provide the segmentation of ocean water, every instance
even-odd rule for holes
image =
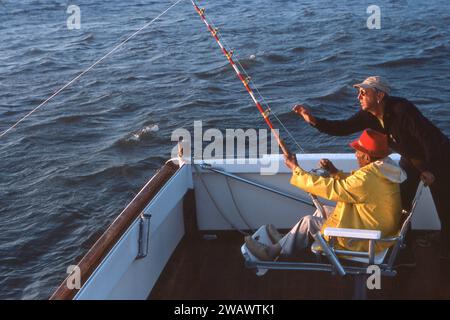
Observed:
[[[66,276],[66,267],[81,257],[152,175],[169,157],[174,144],[170,139],[172,131],[182,127],[192,131],[194,121],[202,119],[204,128],[266,128],[250,98],[188,0],[184,0],[160,19],[3,137],[0,142],[0,299],[46,299]],[[320,134],[290,113],[293,104],[304,103],[311,107],[315,115],[336,118],[348,116],[357,110],[356,92],[351,85],[371,75],[384,75],[393,85],[392,95],[407,97],[449,137],[450,133],[450,12],[448,0],[376,1],[381,10],[381,30],[369,30],[366,24],[369,14],[365,11],[375,1],[275,1],[210,1],[201,1],[206,11],[249,74],[262,95],[306,152],[351,152],[347,145],[349,137],[331,137]],[[170,6],[170,1],[62,1],[0,0],[0,128],[2,132],[132,33]],[[68,30],[66,23],[69,4],[78,5],[81,11],[81,30]],[[282,135],[292,150],[299,151],[283,130]]]

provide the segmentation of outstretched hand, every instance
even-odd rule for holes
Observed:
[[[284,156],[285,158],[285,163],[288,168],[289,168],[293,171],[298,165],[297,159],[295,154],[289,154]]]
[[[316,120],[309,109],[302,105],[295,105],[292,110],[294,112],[300,117],[304,117],[302,118],[308,123],[314,125],[316,124]]]

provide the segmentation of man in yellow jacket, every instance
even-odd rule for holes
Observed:
[[[304,217],[284,236],[280,235],[273,225],[267,225],[266,230],[273,243],[272,247],[264,245],[249,237],[245,238],[246,245],[252,254],[262,260],[272,260],[281,254],[290,255],[307,247],[310,233],[323,232],[326,227],[366,229],[373,229],[380,230],[383,237],[391,237],[398,233],[400,226],[401,207],[400,188],[399,184],[406,179],[406,173],[387,155],[390,153],[386,136],[376,131],[368,129],[363,132],[359,139],[349,145],[356,150],[356,156],[360,168],[349,175],[337,170],[331,162],[325,159],[321,160],[320,165],[331,173],[331,177],[322,177],[306,172],[298,165],[295,154],[285,158],[286,165],[293,171],[290,183],[305,191],[326,199],[337,202],[335,209],[324,218],[318,211],[313,215]],[[338,248],[360,251],[368,251],[368,241],[349,241],[343,238],[338,238],[336,244]],[[377,244],[376,251],[380,251],[391,244]]]

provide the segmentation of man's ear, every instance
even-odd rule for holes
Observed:
[[[379,91],[377,92],[378,98],[377,100],[382,101],[386,95],[386,93],[382,91]]]

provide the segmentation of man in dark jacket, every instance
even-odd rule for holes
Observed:
[[[401,186],[403,208],[409,209],[420,179],[430,187],[432,196],[441,222],[441,258],[450,259],[450,140],[417,109],[414,104],[403,98],[390,96],[390,86],[382,77],[373,76],[360,83],[353,86],[359,90],[358,99],[362,109],[346,120],[330,120],[314,117],[308,109],[301,105],[294,106],[293,111],[318,130],[327,134],[339,136],[347,135],[370,128],[388,135],[390,148],[401,155],[400,164],[409,177]]]

